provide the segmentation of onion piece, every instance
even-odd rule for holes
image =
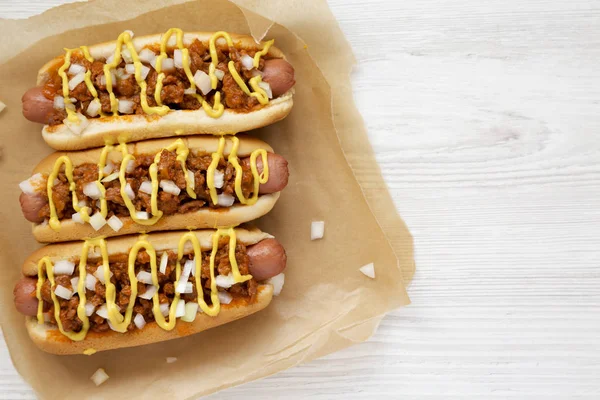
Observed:
[[[170,311],[170,305],[167,303],[164,303],[160,304],[159,308],[163,316],[168,316]]]
[[[274,286],[273,287],[273,292],[274,296],[278,296],[280,294],[285,282],[285,277],[284,273],[281,273],[267,280],[267,283],[269,283]]]
[[[19,182],[19,186],[24,193],[29,194],[35,194],[36,188],[40,188],[44,183],[45,185],[44,179],[41,173],[36,173],[28,179],[20,183]]]
[[[173,363],[177,361],[177,358],[175,357],[167,357],[166,360],[166,362],[170,364],[171,363]]]
[[[232,196],[227,194],[220,194],[217,196],[218,202],[217,200],[217,205],[225,207],[229,207],[233,205],[236,199]]]
[[[120,218],[115,215],[113,215],[107,220],[107,224],[113,229],[113,231],[117,232],[123,227],[123,223],[120,219]]]
[[[223,172],[219,170],[215,170],[214,175],[214,182],[215,188],[222,188],[224,184],[224,172]]]
[[[101,104],[99,100],[100,99],[93,99],[89,104],[86,110],[86,114],[91,117],[95,117],[98,116],[101,110]]]
[[[100,189],[97,181],[93,181],[84,185],[83,189],[83,193],[87,196],[91,198],[96,200],[101,198],[102,197],[102,193]]]
[[[243,68],[247,70],[252,70],[253,68],[253,58],[246,54],[240,58],[240,62],[241,62]]]
[[[169,180],[161,180],[159,184],[159,185],[163,190],[165,192],[177,196],[180,194],[181,190],[173,181]]]
[[[184,94],[187,95],[195,95],[197,92],[197,88],[187,88],[185,89],[184,90]]]
[[[78,119],[77,123],[71,121],[67,118],[64,119],[63,122],[67,128],[77,135],[81,135],[81,134],[89,124],[88,120],[84,115],[77,111],[76,115]]]
[[[118,102],[118,109],[119,113],[124,114],[131,114],[135,111],[133,109],[134,105],[134,102],[130,100],[122,99],[121,98]]]
[[[57,110],[61,110],[65,109],[65,105],[64,98],[61,96],[57,95],[54,97],[53,104],[53,108]]]
[[[80,73],[84,73],[87,71],[86,67],[80,64],[72,63],[74,64],[71,64],[67,72],[70,75],[76,75]]]
[[[130,184],[131,183],[127,183],[125,187],[125,192],[127,196],[128,196],[130,200],[133,200],[135,198],[135,194]]]
[[[108,319],[108,311],[106,303],[104,303],[96,310],[96,314],[105,319]]]
[[[77,292],[78,290],[79,277],[74,277],[70,279],[72,287],[72,288],[74,292]]]
[[[151,300],[156,292],[157,291],[157,287],[152,285],[147,285],[146,287],[146,291],[142,294],[138,295],[138,297],[143,298],[141,299]]]
[[[66,300],[70,300],[73,296],[73,292],[70,290],[61,285],[57,285],[54,291],[55,295],[62,298]]]
[[[179,299],[176,309],[175,318],[179,318],[185,315],[185,301],[181,299]]]
[[[185,283],[185,289],[181,292],[185,294],[189,294],[193,293],[193,283],[188,281],[188,282]]]
[[[223,291],[219,291],[218,293],[218,297],[221,304],[230,304],[233,299],[233,297],[227,292]]]
[[[184,314],[181,318],[182,321],[187,322],[192,322],[195,320],[199,306],[197,302],[193,301],[185,303],[185,309]]]
[[[94,304],[88,302],[85,304],[85,308],[86,316],[90,317],[94,313],[95,309],[96,308]]]
[[[324,234],[324,221],[313,221],[311,224],[311,240],[315,240],[323,238]]]
[[[215,75],[219,81],[222,81],[225,75],[225,72],[221,70],[217,69],[214,71]]]
[[[146,271],[140,270],[136,276],[136,279],[140,282],[147,284],[153,284],[152,275],[152,274]]]
[[[74,271],[75,265],[73,262],[66,260],[61,260],[59,261],[55,262],[53,270],[54,274],[59,275],[72,275]]]
[[[97,386],[99,386],[105,382],[109,379],[109,375],[107,374],[103,368],[99,368],[90,378],[94,383]]]
[[[150,64],[154,64],[155,62],[156,57],[155,53],[151,50],[147,48],[144,48],[139,52],[138,57],[141,61]]]
[[[161,256],[160,263],[159,271],[164,275],[166,272],[167,265],[168,263],[168,254],[165,252],[163,252]]]
[[[372,279],[376,278],[375,277],[374,263],[370,263],[366,265],[365,265],[359,269],[361,273]]]
[[[93,216],[90,217],[89,222],[90,224],[94,229],[96,231],[100,230],[107,222],[100,212],[96,212]]]
[[[87,202],[84,200],[80,200],[78,203],[78,207],[83,208],[83,207],[87,207]]]
[[[135,74],[135,65],[133,64],[126,64],[125,66],[125,70],[127,73],[132,75]]]
[[[189,277],[191,273],[195,268],[195,258],[191,260],[187,260],[184,264],[184,267],[182,272],[180,278],[185,278],[186,281]]]
[[[80,83],[84,82],[85,78],[85,74],[84,72],[80,72],[72,77],[68,82],[68,84],[69,90],[73,91]]]
[[[106,64],[111,64],[114,60],[114,53],[112,50],[110,56],[106,58],[105,63]]]
[[[100,181],[102,182],[110,182],[119,178],[119,172],[115,172],[105,177]]]
[[[135,167],[135,160],[129,160],[126,167],[126,173],[132,173],[134,171]]]
[[[140,220],[148,220],[150,217],[148,212],[143,211],[140,211],[136,212],[136,218]]]
[[[105,284],[104,271],[104,265],[100,265],[93,274],[102,284]],[[112,278],[113,275],[112,270],[111,272],[109,268],[109,279]]]
[[[215,277],[215,281],[217,286],[225,289],[229,288],[235,284],[235,280],[232,274],[231,273],[227,275],[219,275]]]
[[[253,69],[252,71],[251,69],[251,73],[252,77],[261,76],[261,77],[263,76],[263,72],[257,69]]]
[[[192,170],[187,170],[188,181],[187,183],[189,188],[193,190],[195,189],[195,177],[194,172],[190,171]]]
[[[77,212],[73,214],[72,214],[71,218],[74,223],[83,224],[84,224],[84,222],[80,213],[81,212]]]
[[[173,55],[174,66],[177,68],[182,69],[183,67],[182,51],[179,49],[175,49]]]
[[[174,60],[170,58],[166,58],[162,61],[162,65],[161,72],[169,72],[175,70],[174,61]],[[152,62],[152,66],[156,69],[156,59],[155,57],[153,64]]]
[[[103,171],[104,174],[107,175],[111,174],[111,173],[115,168],[114,162],[108,161],[106,165],[104,166]]]
[[[152,192],[152,185],[151,181],[143,181],[140,186],[139,189],[139,191],[144,193],[151,194]]]
[[[268,98],[272,100],[273,96],[271,88],[269,83],[267,82],[262,81],[258,83],[258,86],[266,92]]]
[[[121,51],[121,55],[123,59],[127,63],[132,63],[133,61],[133,59],[131,53],[128,48],[124,47],[126,46],[124,45]]]
[[[209,75],[208,75],[204,72],[200,70],[199,70],[195,73],[194,77],[194,81],[196,85],[204,95],[208,94],[212,89],[212,87]]]
[[[143,316],[144,315],[137,313],[133,320],[133,321],[136,326],[138,329],[142,329],[146,324],[146,322]]]
[[[95,287],[98,280],[97,279],[94,275],[90,274],[87,274],[86,276],[85,285],[86,289],[93,291],[95,291]]]

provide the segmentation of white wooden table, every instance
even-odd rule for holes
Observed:
[[[245,398],[330,399],[414,398],[424,399],[473,398],[496,399],[599,399],[600,391],[600,2],[579,0],[493,0],[435,0],[401,1],[329,0],[332,8],[360,60],[355,76],[355,97],[368,126],[370,137],[398,209],[415,237],[417,272],[409,291],[414,305],[389,314],[372,340],[328,357],[210,397],[224,399],[244,394]],[[33,394],[13,368],[3,342],[0,348],[0,398],[33,398]],[[0,0],[0,17],[26,17],[62,2],[58,0],[17,1]]]

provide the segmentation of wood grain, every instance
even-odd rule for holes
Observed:
[[[210,398],[365,399],[377,398],[596,399],[600,398],[600,191],[600,7],[599,1],[513,0],[479,2],[474,0],[399,2],[392,0],[329,0],[332,8],[357,55],[354,95],[369,130],[370,139],[398,209],[414,236],[417,271],[409,291],[414,305],[390,314],[370,341],[266,379],[216,394]],[[0,398],[33,398],[33,394],[13,370],[5,347],[0,347]],[[0,1],[0,15],[24,17],[56,4],[57,0],[18,2]],[[366,177],[376,172],[362,169],[355,172]]]

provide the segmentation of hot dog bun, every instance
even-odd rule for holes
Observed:
[[[99,333],[89,332],[83,341],[73,341],[61,334],[57,327],[51,324],[38,324],[36,317],[26,317],[26,327],[31,338],[40,349],[46,352],[59,355],[82,354],[84,350],[92,348],[97,351],[137,346],[174,339],[190,335],[245,317],[261,310],[268,306],[273,296],[273,287],[269,284],[259,284],[255,301],[251,302],[247,299],[237,298],[229,304],[221,304],[221,312],[215,318],[199,312],[194,321],[189,323],[178,320],[173,331],[162,330],[155,322],[149,322],[140,330],[136,329],[125,333],[110,331]],[[23,275],[33,277],[37,276],[37,264],[40,259],[47,256],[53,262],[67,258],[80,257],[82,242],[72,242],[49,245],[37,250],[26,259],[22,268]],[[147,238],[157,252],[168,250],[176,251],[183,232],[150,233]],[[109,256],[128,253],[139,237],[133,235],[124,237],[107,239],[107,249]],[[255,228],[236,228],[237,242],[249,246],[273,237]],[[211,250],[213,230],[194,231],[203,251]],[[100,252],[96,249],[89,252],[89,258],[100,257]],[[185,253],[193,251],[189,241],[185,248]]]
[[[181,135],[202,134],[231,134],[254,129],[269,125],[282,119],[289,114],[293,105],[293,88],[262,107],[252,112],[237,112],[227,108],[219,118],[212,118],[202,110],[172,110],[162,117],[154,115],[122,115],[88,119],[89,124],[80,136],[76,134],[63,124],[51,126],[45,125],[41,134],[48,145],[58,150],[77,150],[104,145],[107,141],[115,143],[126,133],[127,142],[170,136],[174,131]],[[50,61],[38,71],[37,86],[45,84],[50,78],[50,74],[62,65],[65,56],[59,56]],[[251,36],[230,34],[236,48],[250,50],[261,50],[262,44],[257,44]],[[115,41],[88,46],[93,59],[109,57],[114,51]],[[146,46],[159,45],[162,34],[134,37],[132,41],[138,52]],[[197,39],[206,45],[213,32],[185,32],[183,42],[186,47]],[[280,49],[272,46],[267,53],[268,57],[285,58]]]
[[[60,230],[55,231],[47,224],[33,224],[32,233],[38,242],[49,243],[82,239],[98,236],[104,236],[108,237],[143,232],[165,230],[214,228],[238,225],[260,217],[266,214],[273,208],[281,193],[277,192],[268,194],[261,194],[254,205],[243,205],[236,202],[232,207],[215,209],[204,207],[196,211],[180,214],[165,215],[153,225],[139,225],[129,216],[119,218],[124,225],[117,233],[107,225],[97,231],[89,224],[83,224],[77,223],[68,218],[61,220]],[[40,162],[33,172],[47,175],[51,172],[55,162],[60,157],[67,154],[75,166],[87,163],[97,163],[102,149],[92,149],[90,150],[69,153],[61,152],[53,153]],[[179,138],[169,138],[132,143],[127,146],[129,154],[155,154],[171,144]],[[180,137],[189,149],[203,151],[208,153],[217,152],[219,138],[206,136]],[[239,135],[240,143],[237,155],[241,158],[248,157],[253,150],[262,149],[272,152],[272,147],[259,139],[244,135]],[[122,155],[116,151],[111,153],[110,159],[115,162],[122,161]],[[224,155],[226,156],[230,153],[232,146],[231,140],[226,140]]]

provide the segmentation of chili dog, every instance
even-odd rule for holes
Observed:
[[[81,239],[100,235],[104,237],[161,230],[197,229],[233,226],[258,218],[271,210],[279,197],[279,192],[286,187],[289,173],[286,158],[274,153],[269,145],[255,138],[240,135],[224,137],[197,136],[174,139],[160,139],[69,153],[55,153],[49,156],[35,168],[33,176],[19,185],[23,191],[19,199],[24,217],[33,223],[33,233],[37,241],[48,243]]]
[[[23,115],[31,121],[45,124],[42,133],[44,140],[56,150],[77,150],[101,146],[108,141],[116,142],[124,131],[128,133],[127,141],[134,141],[168,136],[170,131],[185,135],[194,134],[218,134],[235,133],[268,125],[284,118],[290,111],[293,104],[294,69],[285,59],[282,52],[270,41],[257,44],[252,37],[222,32],[211,33],[199,32],[184,33],[179,29],[170,29],[167,33],[133,38],[132,31],[125,31],[115,41],[74,49],[67,49],[65,54],[50,61],[39,70],[36,86],[27,91],[22,98]]]
[[[105,239],[99,238],[86,241],[48,245],[36,251],[25,262],[22,270],[24,277],[15,284],[14,299],[16,309],[26,317],[26,324],[30,337],[41,350],[56,354],[79,354],[140,345],[183,337],[244,317],[265,308],[273,297],[273,287],[268,280],[282,273],[286,266],[286,254],[281,244],[270,235],[256,229],[228,228],[229,229],[161,233]],[[198,287],[203,288],[199,297]]]

